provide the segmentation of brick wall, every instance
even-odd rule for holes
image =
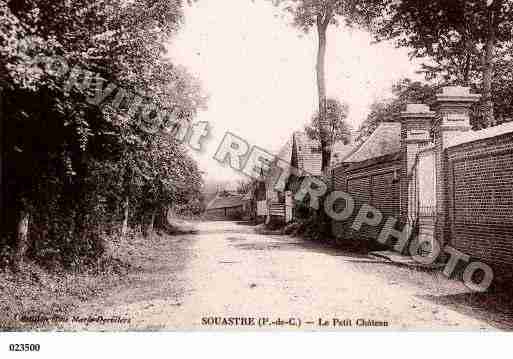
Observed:
[[[365,238],[376,239],[382,226],[372,227],[364,225],[361,230],[356,233],[350,229],[352,223],[361,206],[365,204],[371,205],[381,211],[385,219],[389,216],[400,217],[400,180],[402,164],[402,157],[400,153],[397,153],[355,164],[341,166],[334,168],[333,173],[334,190],[343,191],[349,193],[355,201],[355,210],[353,216],[346,221],[342,222],[335,222],[333,225],[334,234],[345,237],[358,238]]]
[[[448,236],[451,245],[469,255],[482,260],[491,265],[513,265],[513,133],[507,133],[497,136],[464,143],[449,148],[445,151],[446,159],[445,175],[447,179],[446,201],[448,210],[445,232]]]
[[[347,169],[349,165],[345,163],[343,163],[333,168],[332,173],[332,190],[346,191],[346,169]]]

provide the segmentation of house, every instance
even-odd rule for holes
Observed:
[[[290,140],[284,145],[276,156],[276,159],[265,177],[265,199],[262,193],[258,202],[260,216],[261,215],[265,216],[267,222],[275,221],[288,223],[295,218],[305,215],[302,210],[308,210],[303,206],[294,204],[293,196],[297,191],[301,182],[305,177],[312,176],[317,177],[321,176],[322,158],[321,146],[319,141],[311,139],[303,132],[293,132]],[[353,144],[345,145],[341,143],[336,143],[332,149],[332,166],[344,160],[355,149]]]
[[[225,194],[224,196],[218,193],[215,197],[207,206],[204,214],[204,218],[210,220],[239,220],[243,219],[245,211],[247,208],[247,201],[244,200],[243,196],[234,194]]]
[[[247,219],[259,223],[265,222],[267,214],[266,195],[265,177],[262,169],[260,178],[254,179],[251,184],[250,190],[248,192],[245,196],[245,198],[248,202],[248,206]]]
[[[330,164],[330,170],[337,166],[338,164],[346,162],[344,161],[359,148],[360,143],[353,143],[345,144],[342,142],[338,142],[333,145]]]

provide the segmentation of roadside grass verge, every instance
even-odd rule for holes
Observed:
[[[141,272],[150,271],[155,264],[155,259],[163,248],[167,248],[174,235],[194,233],[194,228],[185,222],[175,223],[162,234],[154,234],[151,238],[147,238],[138,233],[131,232],[124,241],[117,238],[109,238],[105,254],[96,261],[95,265],[75,272],[58,269],[48,270],[27,259],[18,273],[13,273],[9,267],[0,268],[0,331],[18,331],[41,330],[55,326],[54,323],[64,321],[83,303],[97,299],[115,289],[120,287],[129,285]]]
[[[79,272],[71,272],[63,270],[48,270],[32,262],[26,261],[19,272],[13,273],[10,269],[6,268],[0,272],[0,331],[26,331],[45,327],[49,321],[62,321],[74,309],[80,304],[97,297],[106,290],[120,284],[125,278],[131,267],[130,263],[115,257],[108,256],[99,259],[97,267],[84,269]]]

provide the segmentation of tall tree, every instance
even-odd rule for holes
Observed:
[[[392,86],[393,97],[390,99],[376,102],[371,105],[371,111],[358,130],[357,141],[362,141],[369,137],[381,122],[387,122],[396,121],[401,112],[405,110],[407,104],[412,103],[421,103],[429,105],[433,105],[436,100],[436,94],[440,86],[422,83],[417,81],[414,82],[408,79],[403,79]]]
[[[330,145],[332,145],[336,142],[342,142],[347,145],[351,139],[351,130],[349,125],[347,124],[346,119],[348,115],[349,109],[348,105],[346,103],[342,103],[338,100],[333,98],[327,98],[327,111],[326,116],[329,127],[329,137],[328,137]],[[310,123],[305,127],[305,131],[310,139],[320,140],[320,126],[319,115],[317,112],[312,118]]]
[[[495,122],[498,124],[513,120],[513,43],[509,42],[506,46],[498,51],[494,65],[494,75],[492,83],[492,93],[494,108]]]
[[[483,97],[482,101],[485,127],[494,123],[494,110],[492,94],[492,85],[494,77],[495,58],[498,50],[511,40],[511,33],[513,29],[513,0],[434,0],[429,2],[418,0],[406,0],[400,1],[386,0],[387,12],[375,29],[378,40],[387,39],[395,39],[398,46],[412,48],[412,56],[430,60],[422,67],[428,78],[439,77],[442,81],[464,85],[479,84]]]
[[[181,24],[183,0],[103,0],[99,1],[79,0],[60,1],[40,0],[0,1],[0,82],[4,90],[6,142],[5,146],[6,190],[12,235],[1,238],[1,246],[7,245],[18,249],[17,262],[21,261],[28,244],[33,246],[32,254],[52,253],[70,265],[76,265],[84,257],[92,257],[101,252],[102,232],[117,229],[129,195],[130,208],[143,208],[150,212],[172,200],[181,201],[194,195],[189,189],[178,189],[177,181],[167,181],[168,178],[186,176],[192,170],[196,179],[195,165],[176,141],[164,143],[168,126],[159,122],[157,117],[138,114],[131,119],[126,116],[127,101],[121,106],[98,106],[87,101],[95,91],[94,86],[69,86],[69,74],[60,77],[35,60],[41,56],[65,58],[70,66],[90,71],[126,90],[128,96],[143,94],[146,102],[155,104],[155,111],[172,108],[180,119],[190,120],[204,101],[197,83],[186,70],[165,60],[165,44]],[[167,171],[155,169],[154,163],[165,162]],[[154,127],[158,132],[146,130]]]
[[[335,26],[340,24],[351,25],[356,23],[367,25],[381,13],[382,5],[381,1],[333,0],[273,0],[274,4],[280,7],[285,11],[291,14],[293,18],[293,25],[308,34],[314,28],[317,33],[318,44],[316,70],[318,97],[319,131],[320,139],[322,150],[322,171],[325,172],[329,167],[331,156],[331,150],[329,124],[327,117],[327,104],[326,85],[325,62],[327,43],[327,32],[330,25]]]
[[[3,88],[0,82],[0,236],[2,232],[4,227],[4,192],[3,169],[3,147],[4,139],[3,120],[4,122],[3,113]]]

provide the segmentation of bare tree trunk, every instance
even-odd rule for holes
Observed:
[[[123,206],[124,212],[123,216],[123,220],[121,232],[121,237],[124,239],[128,231],[129,208],[129,198],[130,197],[126,196]]]
[[[155,220],[156,218],[157,210],[155,209],[151,212],[150,222],[148,225],[146,232],[146,238],[153,238]]]
[[[3,89],[0,84],[0,228],[4,228],[4,196],[3,189],[4,191],[3,182],[3,148],[4,130],[3,126],[4,120],[3,115],[4,117],[3,110]]]
[[[324,19],[318,18],[317,22],[318,42],[318,49],[316,69],[317,75],[318,98],[319,102],[319,130],[322,153],[322,165],[321,170],[325,174],[329,166],[331,155],[331,149],[329,141],[329,124],[327,120],[327,99],[326,90],[325,67],[325,60],[327,40],[326,37],[328,24]]]
[[[20,213],[17,227],[16,240],[16,246],[14,256],[14,270],[19,271],[22,265],[28,246],[29,219],[30,217],[28,210],[21,210]]]
[[[494,10],[493,6],[488,11],[488,37],[485,45],[485,49],[482,61],[483,73],[483,86],[482,90],[483,94],[483,103],[484,127],[488,127],[494,125],[495,121],[494,114],[494,106],[492,96],[492,84],[494,72],[494,67],[493,63],[495,51],[496,33],[495,27]]]
[[[317,81],[319,105],[319,131],[322,154],[321,157],[322,160],[321,171],[323,175],[328,176],[331,157],[330,128],[329,122],[327,118],[327,101],[326,86],[325,63],[327,40],[327,29],[333,12],[328,7],[323,15],[317,17],[318,47],[317,62],[316,66],[317,74]],[[315,212],[313,215],[316,221],[323,223],[326,215],[322,204],[316,214]],[[324,203],[324,198],[320,200]]]

